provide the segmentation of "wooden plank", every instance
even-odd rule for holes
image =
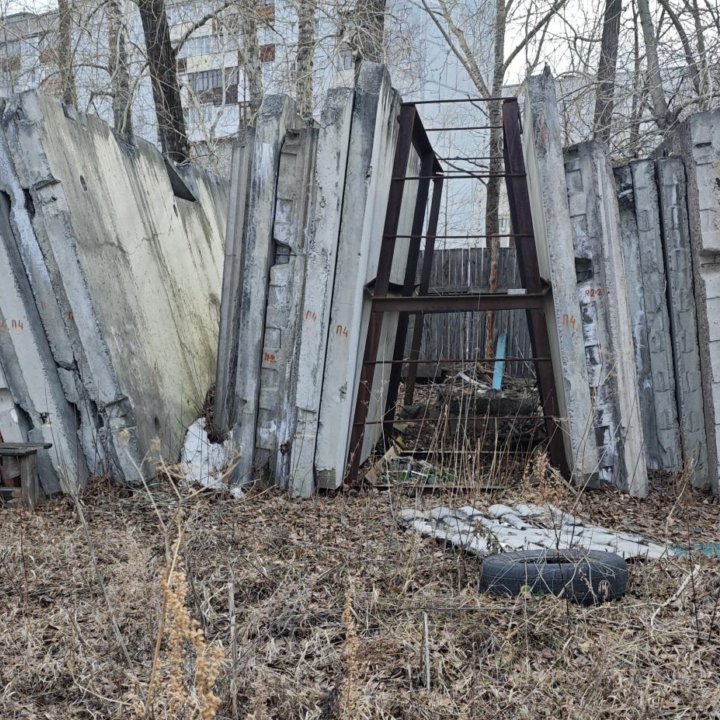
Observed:
[[[25,508],[34,509],[37,505],[39,498],[39,483],[36,462],[36,454],[34,453],[20,458],[21,485],[22,503]]]
[[[14,448],[25,449],[32,449],[36,451],[43,449],[50,449],[53,445],[50,443],[20,443],[0,442],[0,449],[10,449]]]

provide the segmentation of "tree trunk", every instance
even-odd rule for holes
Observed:
[[[299,0],[297,8],[298,20],[298,43],[296,59],[295,76],[297,106],[299,115],[304,118],[311,118],[313,107],[313,65],[315,38],[315,0]]]
[[[698,93],[700,97],[699,109],[706,109],[710,106],[709,77],[704,31],[704,26],[697,0],[692,0],[690,9],[692,14],[696,33],[697,52],[699,60],[699,67],[697,70],[699,78],[698,86]]]
[[[648,85],[653,106],[653,113],[656,124],[661,130],[666,128],[668,124],[668,108],[660,73],[657,49],[657,42],[650,12],[648,0],[637,0],[640,20],[643,33],[647,62]]]
[[[357,0],[354,12],[353,53],[355,57],[356,75],[363,59],[375,63],[382,63],[384,59],[384,28],[386,5],[386,0]]]
[[[596,137],[606,142],[610,140],[614,100],[615,80],[619,39],[620,21],[622,10],[622,0],[606,0],[600,56],[597,75],[597,86],[594,116],[594,129]]]
[[[241,0],[240,8],[241,16],[241,43],[240,60],[245,76],[247,99],[251,107],[244,119],[247,126],[253,125],[264,95],[261,65],[257,31],[257,18],[255,12],[255,2],[251,0]]]
[[[502,100],[493,100],[489,104],[490,144],[489,176],[487,183],[485,218],[485,226],[490,254],[488,292],[497,292],[498,267],[500,243],[498,236],[499,231],[500,175],[504,172],[503,153],[503,134],[500,127],[502,123]],[[491,91],[493,97],[499,97],[502,93],[505,70],[505,47],[506,11],[505,0],[496,0],[493,79]],[[488,358],[494,358],[495,313],[488,310],[486,317],[484,356]]]
[[[638,16],[635,1],[632,1],[633,23],[634,63],[633,91],[630,124],[630,130],[629,151],[633,157],[637,157],[639,153],[640,147],[639,135],[640,131],[640,125],[639,120],[642,113],[643,104],[643,80],[641,74],[641,61],[639,35],[637,23]]]
[[[111,77],[113,113],[115,131],[124,135],[132,135],[132,123],[130,81],[127,60],[126,32],[123,21],[121,6],[122,0],[109,0],[108,4],[109,38],[109,66]]]
[[[189,158],[189,147],[177,75],[175,53],[172,47],[164,0],[137,0],[143,27],[158,125],[159,136],[162,150],[169,158],[178,163],[188,162]]]
[[[58,63],[61,83],[62,101],[68,105],[77,106],[77,95],[74,74],[72,40],[73,10],[70,0],[58,0]]]

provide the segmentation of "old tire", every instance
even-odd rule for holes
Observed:
[[[552,594],[582,604],[588,605],[618,598],[625,593],[628,577],[628,569],[625,560],[616,554],[606,552],[582,550],[528,550],[491,555],[483,560],[480,581],[480,590],[492,595],[515,596],[526,590],[536,594]]]

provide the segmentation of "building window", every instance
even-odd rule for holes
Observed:
[[[268,44],[259,46],[259,58],[261,63],[266,63],[274,61],[276,56],[276,48],[275,44]]]
[[[0,56],[0,71],[6,73],[19,71],[21,68],[21,60],[20,55],[14,55],[10,56]]]
[[[12,40],[6,42],[0,43],[0,71],[5,72],[16,72],[20,70],[21,66],[21,49],[19,40]]]
[[[260,0],[256,9],[258,20],[259,20],[269,26],[272,27],[275,21],[275,5],[274,0]]]
[[[197,97],[201,103],[218,106],[237,102],[238,94],[237,90],[238,82],[238,67],[231,68],[219,68],[187,74],[184,79],[186,85]]]
[[[339,69],[344,71],[347,70],[352,70],[354,67],[354,56],[351,48],[348,44],[344,43],[339,47]]]

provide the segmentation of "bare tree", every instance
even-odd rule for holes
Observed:
[[[620,20],[622,12],[622,0],[606,0],[599,62],[598,67],[596,101],[594,115],[595,136],[607,142],[610,136],[614,103],[615,82],[620,28]]]
[[[73,8],[70,0],[58,0],[58,66],[61,82],[62,101],[69,105],[77,107],[77,95],[73,65]]]
[[[340,9],[342,23],[340,31],[354,58],[356,77],[362,60],[378,63],[383,63],[385,56],[385,50],[384,46],[385,36],[384,30],[387,5],[387,0],[355,0],[354,4],[348,9]]]
[[[247,124],[254,124],[255,117],[260,107],[264,94],[260,53],[258,38],[258,19],[256,13],[254,0],[239,0],[241,45],[240,46],[240,61],[243,68],[246,80],[250,109],[249,115],[246,119]]]
[[[298,38],[295,69],[295,81],[297,105],[299,114],[304,118],[312,116],[313,92],[313,59],[315,47],[315,28],[316,8],[314,0],[296,0],[296,7],[298,19]]]
[[[502,154],[502,104],[500,100],[507,71],[514,60],[536,40],[542,41],[548,24],[559,10],[566,4],[567,0],[554,0],[541,7],[536,7],[534,13],[535,20],[509,54],[506,48],[506,40],[510,10],[517,9],[513,0],[495,0],[493,25],[491,29],[493,62],[488,78],[481,69],[483,62],[469,40],[467,33],[455,16],[456,4],[448,0],[437,0],[436,6],[431,7],[429,0],[421,0],[422,5],[448,44],[450,49],[465,69],[481,97],[490,99],[488,106],[488,116],[490,128],[489,149],[490,158],[487,185],[485,217],[485,232],[489,238],[490,257],[489,292],[496,292],[499,252],[499,226],[500,184],[503,167]],[[486,316],[485,357],[492,358],[494,351],[494,314],[490,311]]]
[[[109,71],[110,75],[114,126],[117,132],[127,135],[132,134],[132,113],[131,108],[132,96],[130,88],[130,79],[127,54],[127,34],[124,26],[121,8],[121,0],[108,0],[107,6],[108,10]]]
[[[164,153],[175,162],[182,163],[189,161],[189,146],[176,69],[176,52],[172,45],[164,0],[137,0],[143,28],[158,126],[158,131],[161,147]]]
[[[667,103],[659,67],[657,40],[650,11],[648,0],[637,0],[638,12],[644,40],[646,56],[649,90],[652,101],[654,119],[660,129],[666,129],[669,120]]]

